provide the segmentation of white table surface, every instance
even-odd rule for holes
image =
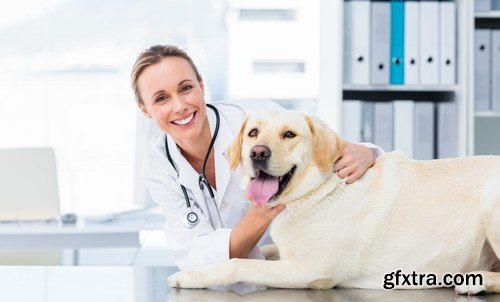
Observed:
[[[46,224],[42,223],[0,223],[0,249],[21,249],[80,248],[105,247],[134,247],[139,245],[139,233],[143,230],[155,230],[164,228],[164,223],[160,221],[150,221],[137,219],[129,222],[118,221],[116,222],[94,223],[78,223],[75,225],[63,225],[59,223]]]
[[[29,302],[57,302],[61,301],[84,302],[116,301],[123,302],[176,301],[230,301],[275,302],[279,301],[296,302],[305,302],[312,301],[316,302],[331,301],[343,302],[352,301],[372,302],[379,301],[389,302],[396,301],[425,301],[456,302],[485,301],[500,302],[500,294],[473,297],[457,296],[452,289],[408,290],[379,290],[345,289],[315,290],[257,289],[251,285],[245,291],[245,284],[240,284],[238,290],[223,287],[215,289],[192,290],[188,289],[170,289],[166,283],[166,278],[178,269],[174,267],[16,267],[0,267],[0,301]]]

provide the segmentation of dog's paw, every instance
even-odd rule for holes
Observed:
[[[206,284],[206,280],[204,280],[202,273],[195,270],[190,270],[186,270],[175,273],[167,278],[167,282],[170,287],[179,288],[204,288],[208,287]]]
[[[471,296],[472,295],[482,294],[482,293],[486,292],[486,289],[484,285],[457,285],[456,287],[455,285],[455,290],[456,294],[467,295]]]
[[[467,284],[465,283],[461,285],[456,285],[455,288],[455,293],[458,294],[463,295],[467,295],[471,296],[472,295],[476,295],[486,293],[486,288],[485,283],[484,274],[478,272],[474,272],[475,274],[479,274],[483,277],[481,279],[483,280],[482,284]]]

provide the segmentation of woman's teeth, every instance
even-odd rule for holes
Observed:
[[[191,121],[194,116],[194,112],[186,118],[185,119],[173,121],[173,123],[177,124],[178,125],[183,125],[187,124]]]

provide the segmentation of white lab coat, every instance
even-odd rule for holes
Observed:
[[[166,237],[167,245],[172,252],[176,263],[181,269],[220,263],[229,259],[229,242],[232,228],[236,226],[251,206],[240,186],[241,173],[240,166],[234,171],[230,171],[226,153],[227,148],[236,136],[246,115],[251,114],[255,111],[270,110],[282,110],[282,107],[271,101],[254,101],[240,104],[218,102],[214,103],[220,114],[220,122],[219,133],[214,146],[214,150],[217,190],[214,191],[218,208],[221,215],[224,227],[219,229],[215,230],[207,216],[207,203],[212,202],[205,188],[203,193],[198,186],[198,174],[181,154],[173,139],[168,139],[170,154],[179,172],[179,177],[167,159],[164,142],[166,133],[159,133],[151,139],[144,161],[142,174],[143,178],[153,200],[160,205],[166,215]],[[182,218],[187,211],[185,199],[179,184],[184,185],[190,199],[192,210],[197,213],[200,221],[198,225],[191,229],[184,226]],[[206,111],[212,135],[215,128],[216,120],[215,113],[208,107]],[[257,259],[265,259],[259,249],[255,247],[247,257]],[[257,246],[272,243],[268,229]],[[377,156],[384,152],[371,144],[367,144]]]

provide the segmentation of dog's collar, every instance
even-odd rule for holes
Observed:
[[[324,200],[327,195],[331,194],[335,191],[341,186],[345,184],[347,178],[341,179],[336,173],[332,173],[325,181],[314,190],[299,198],[286,203],[286,211],[289,215],[294,216],[303,213],[319,203]]]

